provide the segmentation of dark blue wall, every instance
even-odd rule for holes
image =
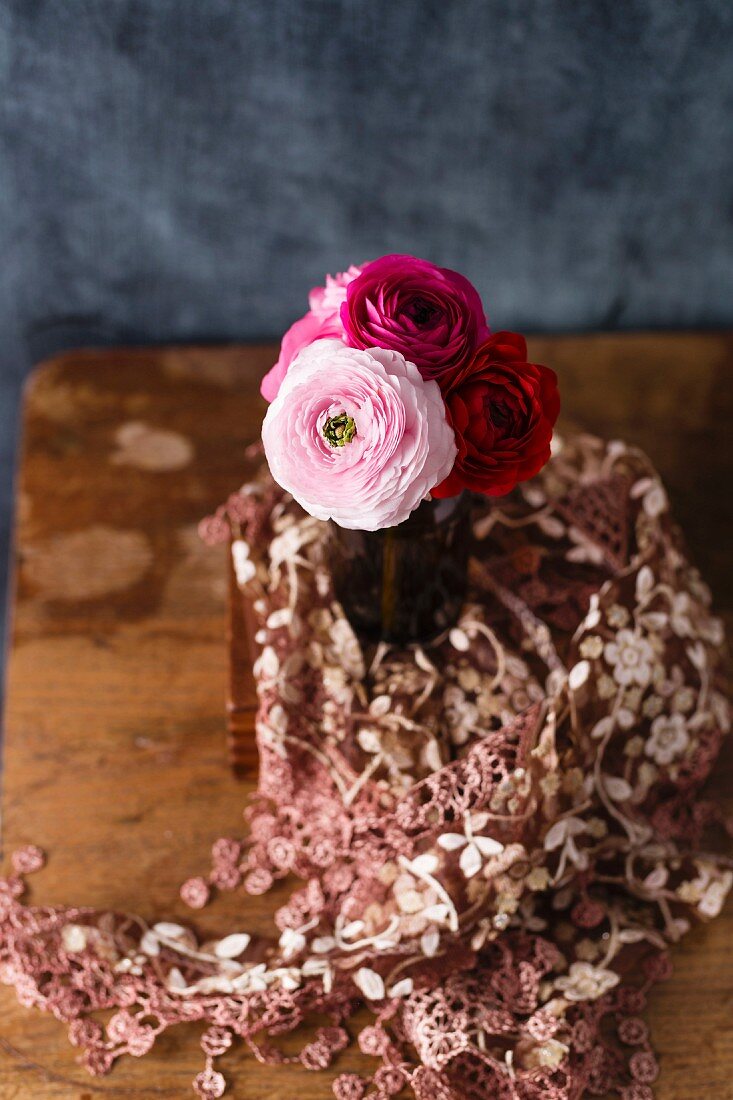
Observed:
[[[0,459],[0,554],[7,521],[18,384],[34,359],[67,345],[84,342],[257,337],[276,334],[304,308],[304,291],[327,271],[390,250],[412,251],[465,271],[485,295],[492,324],[540,329],[723,325],[733,323],[733,3],[726,0],[96,0],[0,0]]]

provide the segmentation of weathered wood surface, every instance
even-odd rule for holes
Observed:
[[[256,437],[263,409],[256,382],[273,357],[271,347],[151,349],[73,353],[39,367],[27,389],[16,509],[15,592],[5,725],[3,841],[5,852],[31,841],[49,851],[49,866],[31,880],[34,900],[132,909],[151,919],[191,919],[176,893],[181,880],[206,868],[211,840],[238,832],[247,784],[237,783],[226,764],[224,704],[227,682],[225,611],[227,568],[223,551],[207,549],[196,540],[196,521],[246,478],[245,444]],[[648,449],[662,471],[695,555],[731,625],[733,605],[730,564],[733,506],[732,404],[733,336],[643,335],[598,337],[549,337],[531,341],[534,355],[559,370],[566,417],[604,435],[630,439]],[[651,1020],[662,1061],[659,1100],[733,1099],[733,906],[721,920],[695,930],[676,954],[676,976],[654,994]],[[196,1035],[175,1029],[142,1060],[124,1059],[107,1079],[93,1080],[77,1065],[61,1024],[17,1005],[12,992],[0,987],[0,1096],[4,1100],[91,1099],[97,1095],[174,1098],[192,1095],[189,1082],[201,1064]],[[239,1050],[225,1059],[231,1095],[248,1100],[329,1097],[331,1075],[262,1067]],[[265,933],[278,898],[227,895],[196,919],[210,934],[237,926]],[[371,1060],[347,1053],[337,1069],[367,1067]],[[730,786],[731,768],[723,763],[715,780],[718,791]]]

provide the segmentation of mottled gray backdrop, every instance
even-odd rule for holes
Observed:
[[[35,360],[61,348],[84,343],[247,338],[276,335],[304,308],[304,291],[327,271],[386,251],[408,250],[467,272],[485,296],[493,325],[543,329],[716,326],[733,323],[733,2],[727,0],[68,0],[0,0],[0,555],[5,558],[11,486],[10,474],[20,381]]]

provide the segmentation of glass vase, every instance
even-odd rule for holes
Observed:
[[[453,625],[458,617],[466,595],[468,555],[470,536],[470,497],[465,493],[453,498],[424,501],[401,525],[372,532],[344,529],[332,523],[331,566],[336,594],[356,633],[366,641],[385,641],[402,644],[428,641]]]

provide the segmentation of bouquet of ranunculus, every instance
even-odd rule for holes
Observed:
[[[555,373],[549,368],[528,362],[525,339],[511,332],[491,333],[477,289],[460,274],[408,255],[389,255],[341,273],[310,293],[309,312],[289,329],[282,341],[279,360],[262,381],[262,394],[270,403],[263,425],[264,448],[273,478],[311,514],[348,528],[372,531],[401,524],[427,497],[451,497],[468,490],[498,497],[537,473],[549,458],[552,432],[560,407]]]

